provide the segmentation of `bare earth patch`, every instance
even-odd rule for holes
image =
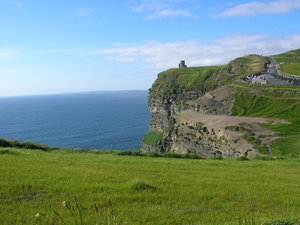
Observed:
[[[221,129],[225,129],[225,127],[238,125],[242,123],[273,123],[288,124],[289,122],[285,120],[276,119],[272,118],[254,117],[242,117],[236,116],[216,115],[204,114],[195,112],[191,112],[183,111],[177,116],[186,120],[190,120],[196,122],[202,122],[206,127],[215,129],[216,130]]]
[[[260,140],[262,144],[266,144],[269,148],[269,153],[271,153],[270,148],[270,143],[274,140],[279,138],[276,133],[263,127],[259,126],[260,123],[288,124],[288,121],[273,118],[253,117],[243,117],[237,116],[217,115],[197,113],[197,112],[184,111],[176,116],[178,121],[187,121],[191,122],[195,124],[200,122],[205,127],[211,132],[215,133],[219,136],[223,136],[231,140],[236,143],[236,147],[241,153],[252,157],[260,154],[257,149],[253,145],[242,138],[246,134],[245,131],[246,130],[250,131],[251,135],[255,138]],[[236,127],[242,127],[245,129],[230,130],[226,128],[230,127]]]

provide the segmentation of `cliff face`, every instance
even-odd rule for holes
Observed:
[[[232,125],[237,126],[240,124],[234,123],[225,125],[216,124],[210,127],[207,125],[211,124],[210,120],[202,121],[204,117],[217,115],[230,116],[235,94],[236,94],[230,86],[233,79],[245,72],[249,68],[240,60],[236,60],[225,66],[172,69],[159,74],[149,93],[148,104],[151,115],[150,130],[151,134],[146,135],[142,144],[141,151],[148,152],[166,152],[189,153],[197,153],[204,156],[218,155],[231,156],[238,156],[242,154],[250,154],[256,151],[254,147],[242,138],[243,132],[235,133],[226,129]],[[189,113],[197,113],[193,116],[185,116]],[[221,119],[212,116],[211,120]],[[244,127],[243,131],[247,130]]]

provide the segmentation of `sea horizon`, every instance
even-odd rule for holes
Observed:
[[[8,139],[17,139],[21,141],[31,141],[47,145],[52,147],[67,148],[102,149],[130,150],[135,150],[139,149],[142,139],[148,128],[150,115],[147,106],[147,101],[148,91],[142,90],[122,90],[118,91],[95,91],[57,94],[1,97],[0,100],[0,137]]]
[[[87,93],[87,94],[91,93],[106,92],[142,92],[149,91],[149,89],[129,89],[127,90],[102,90],[80,91],[62,92],[44,93],[31,94],[17,95],[8,95],[0,96],[0,98],[5,98],[22,97],[27,97],[42,96],[59,95],[64,95],[79,94],[83,94]]]

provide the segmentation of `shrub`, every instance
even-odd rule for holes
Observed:
[[[163,139],[163,133],[159,131],[157,131],[151,130],[153,131],[149,131],[144,137],[143,141],[145,144],[149,144],[150,145],[156,143],[157,143],[161,140]]]
[[[167,158],[185,158],[183,154],[181,154],[170,152],[165,152],[167,153],[162,153],[161,156]]]
[[[293,225],[295,224],[286,220],[274,220],[274,221],[263,223],[263,225]]]
[[[54,148],[46,146],[46,145],[30,142],[29,141],[21,142],[17,140],[8,140],[1,138],[0,139],[0,147],[12,147],[16,148],[33,149],[37,149],[47,151],[51,150],[55,150],[59,148]]]
[[[236,159],[241,161],[245,161],[249,160],[246,155],[241,155]]]
[[[161,157],[161,155],[159,153],[155,152],[148,152],[144,153],[145,156],[150,157]]]
[[[223,160],[224,159],[222,155],[214,155],[216,156],[212,156],[207,159],[216,160]]]
[[[259,160],[270,161],[279,159],[281,159],[273,156],[256,156],[252,159],[257,160]]]
[[[249,143],[253,145],[259,152],[263,154],[267,154],[269,153],[267,145],[262,143],[262,141],[250,135],[244,135],[241,137]]]
[[[10,144],[10,142],[9,141],[2,138],[0,138],[0,147],[11,147]]]
[[[13,151],[9,149],[0,149],[0,154],[7,154],[18,155],[21,153],[14,151]]]
[[[126,157],[126,155],[131,156],[144,156],[144,154],[138,151],[120,151],[115,154],[123,156],[125,155]]]
[[[154,191],[158,189],[156,187],[146,183],[145,182],[141,180],[136,180],[138,181],[135,181],[131,184],[130,189],[135,192],[140,191]]]
[[[203,158],[199,155],[195,153],[185,153],[187,154],[183,154],[183,157],[187,159],[201,159]]]

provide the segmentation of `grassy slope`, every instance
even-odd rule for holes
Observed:
[[[232,111],[233,115],[246,116],[254,116],[271,117],[289,120],[292,123],[288,125],[264,125],[279,133],[284,138],[272,142],[271,148],[274,154],[300,154],[300,120],[298,115],[300,115],[300,87],[274,86],[265,86],[249,85],[236,81],[234,83],[239,85],[240,89],[233,85],[237,93]],[[178,69],[171,69],[161,73],[153,85],[152,89],[167,91],[175,87],[176,89],[195,88],[200,88],[204,90],[209,90],[233,81],[248,74],[252,74],[263,71],[266,58],[256,55],[252,55],[238,58],[233,61],[229,64],[225,66],[198,67]],[[277,59],[282,58],[292,58],[297,57],[296,53],[300,55],[300,51],[296,49],[295,54],[283,54],[273,57]],[[231,77],[228,71],[232,67],[238,68],[238,72],[235,76]]]
[[[265,58],[259,55],[252,55],[248,56],[240,57],[234,60],[233,62],[239,63],[243,64],[242,69],[239,73],[240,76],[244,76],[264,71],[264,65],[267,61]]]
[[[300,154],[300,120],[299,116],[300,112],[300,87],[263,87],[246,85],[246,88],[236,88],[238,94],[237,95],[232,110],[233,115],[246,116],[257,116],[277,118],[288,120],[290,124],[270,124],[262,125],[279,133],[282,138],[272,142],[271,146],[273,154]]]
[[[187,89],[193,89],[195,88],[205,90],[210,90],[231,82],[240,76],[246,76],[244,75],[260,72],[264,70],[264,64],[267,60],[265,58],[258,55],[253,55],[237,58],[231,63],[227,65],[214,66],[196,67],[192,67],[176,69],[170,69],[159,74],[157,78],[152,87],[152,89],[158,90],[163,89],[164,91],[168,91],[168,89],[176,88]],[[234,64],[240,66],[238,73],[234,76],[228,72],[233,65]]]
[[[282,71],[293,75],[300,75],[300,49],[296,50],[290,51],[289,52],[276,55],[272,56],[276,61],[278,63],[286,63],[282,65],[281,66]]]
[[[285,64],[281,65],[281,68],[283,72],[294,75],[300,75],[300,63],[293,63],[289,64]]]
[[[153,83],[152,89],[157,89],[157,90],[166,88],[170,89],[175,88],[190,89],[197,88],[201,88],[205,90],[210,89],[216,86],[219,82],[223,82],[223,80],[227,78],[225,76],[219,76],[222,72],[225,66],[208,66],[206,67],[192,67],[177,69],[170,69],[159,74],[158,79]],[[217,75],[219,79],[214,79]]]
[[[237,94],[232,110],[233,115],[248,116],[257,116],[278,118],[287,120],[291,122],[291,124],[285,125],[275,125],[269,124],[264,126],[269,128],[279,133],[282,138],[272,142],[271,146],[273,154],[300,154],[300,117],[299,119],[300,111],[300,87],[294,86],[291,87],[287,86],[265,86],[249,85],[239,82],[234,83],[240,85],[232,87],[236,90]],[[300,62],[300,50],[294,50],[287,53],[271,56],[279,63],[281,62],[290,63]],[[297,64],[283,64],[284,67],[293,69],[292,74],[300,74],[300,68],[296,67]]]
[[[300,61],[300,49],[296,50],[290,51],[289,52],[276,55],[271,56],[276,60],[277,63],[299,63]]]
[[[238,224],[238,218],[244,218],[254,215],[257,224],[273,219],[287,218],[295,221],[299,217],[300,207],[299,189],[300,185],[300,159],[272,161],[200,160],[191,160],[119,156],[108,154],[72,153],[65,151],[54,151],[50,152],[23,150],[11,150],[17,154],[0,154],[0,212],[1,224],[36,224],[35,214],[40,213],[38,224],[58,224],[58,220],[53,211],[58,212],[66,224],[75,224],[68,210],[60,206],[63,201],[72,200],[76,197],[83,206],[83,220],[88,224],[96,224],[97,219],[94,204],[98,204],[100,211],[113,211],[117,221],[127,224],[206,224]],[[145,191],[139,191],[137,180],[141,180],[155,188],[149,188]],[[106,216],[97,214],[102,224],[108,224],[107,220],[101,220]]]

